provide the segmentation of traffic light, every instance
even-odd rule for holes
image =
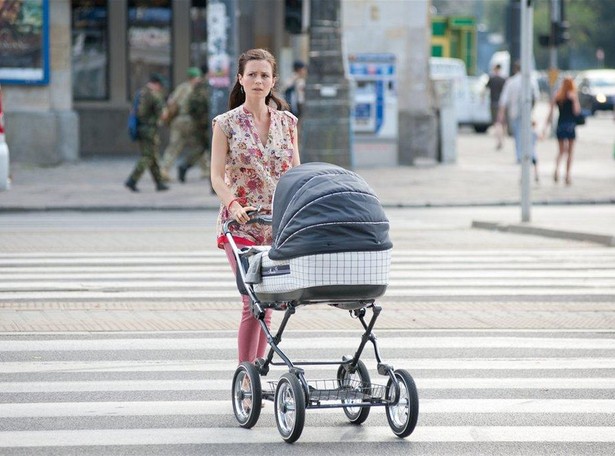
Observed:
[[[569,23],[566,21],[562,21],[554,24],[554,34],[553,32],[554,40],[554,45],[559,46],[564,44],[568,42],[570,38],[569,29]]]
[[[560,22],[553,22],[551,25],[551,34],[549,35],[543,34],[538,36],[538,42],[540,46],[547,47],[557,47],[565,44],[569,41],[570,37],[569,30],[569,23],[566,21],[562,21]]]
[[[545,47],[549,47],[550,45],[550,35],[542,34],[538,36],[538,42],[540,46]]]
[[[285,10],[284,21],[285,29],[288,33],[293,34],[301,34],[303,31],[303,0],[285,0]]]

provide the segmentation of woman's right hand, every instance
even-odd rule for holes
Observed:
[[[256,210],[256,208],[251,206],[247,206],[243,207],[237,200],[233,200],[228,208],[229,212],[233,219],[239,223],[243,224],[247,223],[250,219],[248,212]]]

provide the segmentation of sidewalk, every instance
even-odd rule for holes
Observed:
[[[218,199],[209,194],[207,181],[199,179],[200,170],[195,168],[189,172],[187,183],[172,182],[170,192],[156,192],[150,176],[146,173],[139,183],[140,193],[132,193],[122,185],[134,164],[136,157],[94,158],[47,168],[16,164],[11,167],[12,187],[9,191],[0,193],[0,212],[65,210],[94,211],[218,209]],[[497,152],[494,147],[495,140],[491,134],[481,135],[468,130],[460,130],[457,143],[457,161],[453,164],[419,164],[413,167],[405,166],[356,170],[374,189],[385,207],[519,206],[520,198],[520,166],[514,163],[513,138],[507,138],[503,149]],[[594,125],[584,131],[579,129],[573,172],[573,186],[553,183],[552,174],[557,145],[553,138],[538,142],[538,152],[540,168],[540,184],[532,182],[531,197],[533,207],[580,204],[595,205],[613,205],[615,201],[615,161],[612,156],[612,118],[604,116],[587,120]],[[556,230],[566,227],[566,231],[591,233],[615,238],[615,225],[610,217],[577,219],[571,218],[568,210],[565,221],[551,218],[539,222],[533,220],[528,226]],[[477,227],[504,229],[517,224],[518,220],[477,220]]]

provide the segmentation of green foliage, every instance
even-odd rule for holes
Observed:
[[[608,67],[615,67],[615,30],[613,26],[615,19],[615,4],[607,0],[565,0],[565,18],[569,24],[570,41],[557,49],[559,60],[559,67],[566,70],[571,69],[577,70],[596,67],[600,65],[595,56],[597,48],[603,48],[606,57],[604,64]],[[537,41],[539,34],[549,34],[550,22],[549,1],[541,0],[535,2],[534,15],[535,55],[538,68],[547,68],[549,64],[549,49],[539,47]]]
[[[569,24],[570,41],[558,48],[559,66],[563,69],[573,69],[577,70],[599,66],[596,56],[596,49],[603,49],[605,56],[604,66],[615,68],[615,0],[563,0],[565,4],[566,19]],[[505,35],[506,31],[507,10],[511,0],[432,0],[432,4],[438,15],[465,15],[477,17],[477,22],[485,25],[488,31]],[[549,67],[549,49],[538,46],[538,35],[550,33],[550,0],[533,0],[535,45],[534,49],[537,67],[542,69]]]

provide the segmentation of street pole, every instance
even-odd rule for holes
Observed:
[[[346,77],[342,48],[340,0],[310,0],[310,43],[308,73],[305,91],[305,102],[299,135],[301,140],[300,151],[302,162],[321,161],[332,163],[348,168],[352,168],[350,84]]]
[[[211,86],[210,95],[210,119],[228,110],[228,102],[230,91],[236,80],[236,69],[238,33],[237,32],[236,17],[238,13],[236,0],[209,0],[207,8],[207,20],[208,64],[210,75],[209,81]]]
[[[553,94],[558,75],[557,48],[555,41],[556,40],[554,24],[559,23],[561,19],[560,16],[560,0],[550,0],[550,29],[549,52],[549,73],[550,95]]]
[[[550,0],[550,28],[549,51],[549,101],[554,94],[556,83],[559,75],[558,64],[558,55],[557,46],[555,43],[556,37],[555,24],[559,23],[561,19],[560,14],[561,11],[560,6],[560,0]],[[553,116],[550,127],[551,137],[555,137],[555,129],[556,121],[555,116]]]
[[[522,0],[521,11],[521,72],[522,82],[521,86],[522,92],[521,130],[522,148],[521,204],[522,222],[529,222],[531,217],[530,214],[531,205],[530,184],[530,170],[532,158],[532,133],[531,122],[532,94],[533,92],[531,83],[532,61],[533,27],[533,13],[532,0]]]

